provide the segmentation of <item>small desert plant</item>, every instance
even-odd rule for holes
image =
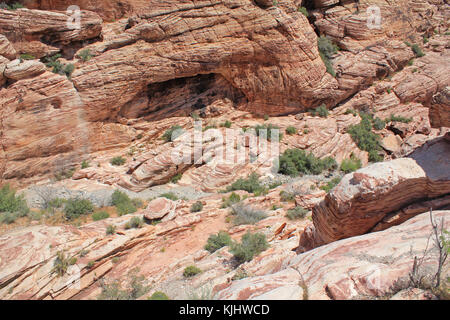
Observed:
[[[112,225],[108,225],[106,229],[106,234],[108,235],[112,235],[116,233],[116,226]]]
[[[327,118],[329,114],[329,112],[325,104],[321,104],[320,106],[310,112],[314,116],[319,116],[323,118]]]
[[[99,212],[94,212],[92,215],[92,219],[95,221],[97,221],[109,218],[110,216],[108,212],[104,211],[97,211]]]
[[[232,122],[228,120],[227,120],[221,124],[220,125],[221,127],[230,128],[232,124]]]
[[[159,291],[155,291],[148,299],[149,300],[170,300],[168,296],[163,292]]]
[[[236,225],[250,224],[254,224],[261,220],[266,218],[268,216],[267,215],[265,211],[240,204],[236,204],[231,207],[232,209],[232,214],[234,215],[233,222]]]
[[[297,10],[297,11],[302,13],[305,17],[308,17],[309,15],[308,11],[306,10],[308,9],[302,6],[299,6]]]
[[[36,59],[33,55],[26,53],[22,54],[21,54],[19,58],[21,61],[24,60],[32,60]]]
[[[163,197],[168,199],[174,201],[178,200],[178,196],[175,193],[171,192],[167,192],[167,193],[160,194],[159,197]]]
[[[186,267],[183,272],[183,275],[185,278],[189,278],[194,276],[202,272],[199,268],[193,265],[189,265],[191,266]]]
[[[243,279],[248,277],[248,273],[243,269],[238,269],[234,275],[233,276],[231,280],[234,281]]]
[[[193,203],[191,207],[190,208],[190,212],[194,213],[195,212],[199,212],[203,210],[203,205],[201,201],[196,201],[198,202]]]
[[[64,275],[67,271],[69,267],[69,266],[75,264],[77,260],[73,258],[66,257],[65,253],[62,251],[58,251],[56,257],[54,261],[53,267],[51,271],[52,274],[55,273],[60,277]]]
[[[253,128],[255,133],[258,137],[263,137],[270,141],[274,139],[276,140],[274,141],[281,141],[283,135],[280,131],[280,128],[271,124],[266,125],[266,124],[262,125],[257,125]]]
[[[287,127],[285,131],[286,131],[286,134],[291,135],[295,134],[297,133],[297,129],[295,127],[291,126],[290,126],[288,127]]]
[[[358,158],[352,153],[349,159],[344,159],[341,164],[340,169],[342,171],[345,173],[349,173],[357,170],[362,167],[362,164],[360,159]]]
[[[369,154],[369,160],[375,162],[382,161],[384,158],[377,153],[381,150],[380,139],[378,135],[372,132],[372,119],[370,115],[365,114],[361,113],[360,115],[362,119],[359,124],[350,126],[347,130],[353,140],[361,150],[367,151]]]
[[[241,243],[236,242],[231,245],[230,251],[233,255],[236,261],[240,264],[250,261],[257,255],[264,251],[268,248],[268,244],[265,235],[261,233],[257,233],[253,234],[249,232],[242,236]]]
[[[328,181],[326,185],[320,187],[320,189],[321,189],[328,193],[337,185],[338,185],[342,178],[340,177],[336,177],[329,181]]]
[[[377,117],[373,119],[373,126],[375,130],[381,130],[385,128],[386,122],[383,120]]]
[[[279,158],[279,172],[283,174],[293,176],[297,176],[301,174],[319,174],[326,170],[336,169],[337,165],[336,161],[332,157],[327,157],[323,159],[316,158],[312,153],[306,153],[306,151],[299,149],[287,149]]]
[[[127,194],[118,190],[115,190],[111,197],[112,203],[116,208],[118,213],[120,216],[136,212],[137,210],[135,203],[131,200]]]
[[[260,184],[259,179],[259,175],[254,172],[253,171],[246,179],[240,178],[233,183],[229,186],[226,189],[227,192],[239,190],[243,190],[248,192],[251,193],[260,193],[265,188]]]
[[[81,164],[81,169],[84,169],[89,167],[90,165],[88,161],[84,160],[83,160]]]
[[[392,114],[391,113],[390,117],[385,120],[387,122],[395,122],[408,123],[412,121],[412,118],[408,118],[401,116],[399,116]]]
[[[304,218],[308,212],[307,210],[302,207],[298,206],[296,207],[288,210],[286,216],[288,219],[293,220]]]
[[[231,238],[227,232],[223,231],[219,231],[218,234],[214,234],[210,235],[205,246],[205,250],[210,251],[208,252],[212,253],[225,246],[229,246],[232,242]]]
[[[111,164],[115,166],[120,166],[124,164],[125,164],[126,160],[126,159],[120,156],[119,156],[112,158],[110,161]]]
[[[233,192],[227,199],[227,197],[223,197],[222,200],[222,204],[221,208],[226,208],[232,206],[232,205],[237,203],[240,202],[241,198],[239,195]]]
[[[334,54],[338,51],[339,48],[327,37],[326,36],[322,36],[318,38],[318,44],[319,54],[326,67],[327,72],[333,76],[333,77],[337,76],[333,68],[332,64],[330,60]]]
[[[26,216],[30,211],[24,198],[22,195],[17,196],[16,191],[9,186],[9,183],[0,188],[0,222],[9,223],[14,222],[17,218]]]
[[[81,59],[85,62],[90,60],[93,57],[92,54],[91,54],[89,49],[85,49],[81,51],[80,51],[79,55]]]
[[[102,292],[98,297],[99,300],[135,300],[147,294],[150,289],[150,287],[146,285],[144,276],[138,276],[139,269],[135,268],[129,272],[127,284],[125,288],[123,288],[118,280],[107,283],[102,279],[100,282],[102,288]]]
[[[138,217],[132,217],[125,225],[125,229],[140,228],[142,227],[144,223],[142,218]]]
[[[419,46],[420,45],[414,44],[411,47],[411,48],[416,56],[417,57],[423,57],[425,55],[422,50]]]
[[[280,192],[280,200],[283,202],[290,202],[295,201],[295,195],[294,193],[283,190],[281,191]]]
[[[82,215],[84,215],[90,213],[94,211],[94,207],[91,201],[86,199],[72,198],[66,201],[64,209],[64,212],[66,219],[71,220],[75,219]]]
[[[162,136],[162,139],[167,142],[172,141],[173,141],[183,133],[182,127],[178,125],[175,125],[170,128],[171,129],[166,130]]]
[[[174,176],[172,177],[170,181],[173,183],[177,183],[182,177],[183,173],[179,172],[181,173],[178,173]]]

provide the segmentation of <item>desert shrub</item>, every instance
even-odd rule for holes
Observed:
[[[166,130],[162,136],[162,139],[167,142],[172,141],[173,141],[183,133],[182,127],[178,125],[175,125],[173,126],[167,130]]]
[[[126,159],[120,156],[119,156],[112,158],[110,161],[111,164],[115,166],[120,166],[124,164],[125,164],[126,160]]]
[[[307,17],[309,16],[309,14],[307,10],[308,9],[302,6],[301,6],[299,7],[298,7],[297,11],[300,12]]]
[[[230,128],[231,128],[232,122],[228,120],[227,120],[221,124],[220,125],[221,127]]]
[[[332,157],[327,157],[323,159],[316,158],[312,153],[307,154],[304,150],[298,149],[288,149],[279,157],[279,173],[292,176],[297,176],[301,174],[319,174],[326,170],[334,169],[338,166],[336,162]]]
[[[265,125],[267,124],[262,124],[264,125],[257,125],[253,128],[255,132],[258,137],[262,137],[264,136],[267,140],[271,141],[273,139],[277,140],[275,141],[280,141],[284,135],[280,132],[280,128],[271,124]]]
[[[19,58],[21,61],[24,60],[32,60],[36,59],[33,55],[26,53],[22,54],[21,54]]]
[[[349,159],[344,159],[341,164],[340,169],[342,171],[346,173],[349,173],[357,170],[362,167],[362,164],[360,159],[358,158],[352,153]]]
[[[381,129],[385,128],[386,122],[383,120],[377,117],[373,119],[373,126],[375,130],[383,130]]]
[[[253,208],[249,206],[247,206],[240,204],[236,204],[231,207],[232,209],[232,214],[234,215],[233,222],[235,225],[254,224],[259,221],[267,217],[267,213],[262,210]]]
[[[383,157],[378,154],[378,151],[381,150],[380,139],[378,135],[372,132],[372,124],[371,117],[365,114],[361,114],[362,121],[357,125],[353,125],[348,128],[348,132],[351,136],[353,140],[361,150],[367,151],[369,154],[369,160],[375,162],[384,160]]]
[[[308,212],[307,210],[302,207],[298,206],[296,207],[288,210],[286,216],[288,219],[293,220],[304,218]]]
[[[119,215],[121,216],[127,214],[133,213],[137,211],[137,207],[136,206],[126,193],[122,192],[118,190],[115,190],[111,197],[112,203],[116,208]]]
[[[179,172],[181,173],[178,173],[174,176],[172,177],[170,181],[173,183],[177,183],[182,177],[183,173]]]
[[[353,109],[348,108],[345,112],[344,114],[347,115],[347,114],[351,114],[355,116],[357,115],[357,112]]]
[[[148,293],[150,287],[146,285],[144,276],[138,276],[138,269],[136,268],[131,270],[128,276],[126,287],[122,288],[120,283],[117,279],[107,284],[105,281],[101,280],[100,284],[102,288],[102,292],[96,299],[103,300],[135,300],[139,298]]]
[[[332,64],[330,60],[334,54],[338,51],[339,48],[327,37],[326,36],[322,36],[318,38],[318,44],[319,54],[324,63],[326,67],[327,72],[333,76],[333,77],[337,76],[333,68]]]
[[[336,177],[334,178],[328,182],[327,183],[325,186],[321,186],[320,189],[321,189],[327,192],[327,193],[331,191],[336,185],[338,185],[342,178],[340,177]]]
[[[17,9],[24,8],[25,8],[21,3],[17,2],[10,4],[8,4],[4,2],[3,2],[1,3],[0,4],[0,9],[3,9],[13,11]]]
[[[248,272],[247,274],[246,270],[242,269],[238,269],[234,275],[233,276],[231,280],[234,281],[243,279],[248,277]]]
[[[239,190],[243,190],[248,192],[251,193],[260,192],[260,191],[265,188],[260,184],[259,179],[259,175],[254,172],[253,171],[246,179],[240,178],[233,183],[229,186],[226,189],[227,192]]]
[[[168,296],[163,292],[159,291],[155,292],[147,299],[150,300],[170,300]]]
[[[17,218],[22,217],[27,215],[30,211],[24,198],[22,195],[16,195],[16,191],[9,186],[9,183],[0,188],[0,222],[8,223],[13,223]]]
[[[125,229],[140,228],[142,227],[144,223],[142,218],[138,217],[132,217],[125,225]]]
[[[85,62],[90,60],[93,57],[92,54],[91,54],[89,49],[85,49],[81,51],[80,51],[79,55],[81,59]]]
[[[227,246],[231,245],[232,241],[230,236],[227,232],[223,231],[219,231],[218,234],[214,234],[210,235],[205,246],[205,250],[210,251],[208,252],[212,253],[225,246]]]
[[[327,118],[329,114],[329,112],[325,104],[321,104],[320,106],[310,112],[314,116],[319,116],[323,118]]]
[[[74,265],[77,261],[78,260],[74,257],[70,258],[71,257],[66,257],[65,253],[62,251],[58,251],[56,257],[54,261],[52,270],[51,271],[52,274],[55,273],[60,277],[64,275],[67,271],[70,265]]]
[[[227,197],[223,197],[222,200],[222,204],[221,208],[226,208],[232,206],[232,205],[237,203],[240,202],[241,199],[239,195],[233,192],[227,199]]]
[[[413,44],[411,47],[411,48],[413,51],[416,57],[423,57],[425,55],[422,50],[419,46],[418,44]]]
[[[116,233],[116,226],[112,225],[108,225],[106,229],[106,233],[107,235],[111,235]]]
[[[83,160],[81,164],[81,169],[84,169],[90,167],[90,165],[88,161],[84,160]]]
[[[201,201],[196,201],[195,204],[194,202],[190,208],[190,212],[194,213],[195,212],[199,212],[203,210],[203,205]]]
[[[93,220],[96,221],[97,221],[109,218],[110,216],[108,212],[104,211],[97,211],[99,212],[94,212],[92,215]]]
[[[91,201],[86,199],[72,198],[66,201],[64,209],[64,212],[66,219],[71,220],[78,218],[79,216],[93,212],[94,208],[94,207]]]
[[[241,243],[235,242],[231,245],[230,251],[233,255],[236,260],[239,264],[250,261],[257,255],[264,251],[268,248],[268,244],[266,238],[264,234],[260,233],[250,234],[252,233],[248,232],[241,238]]]
[[[172,192],[168,192],[166,193],[160,194],[159,197],[163,197],[168,199],[174,201],[178,200],[178,196]]]
[[[137,208],[142,208],[144,205],[144,203],[142,199],[138,198],[133,198],[132,200],[131,198],[131,203]]]
[[[297,129],[296,128],[292,126],[288,126],[285,131],[286,131],[286,134],[291,135],[295,134],[297,133]]]
[[[63,179],[68,179],[72,178],[73,175],[76,169],[77,168],[72,168],[68,169],[63,169],[59,171],[57,171],[54,175],[55,179],[58,181],[65,180]]]
[[[199,268],[193,265],[189,265],[191,266],[186,267],[183,272],[183,275],[185,278],[189,278],[194,276],[202,272]]]
[[[390,117],[385,120],[387,122],[395,122],[408,123],[412,121],[412,118],[408,118],[391,114]]]
[[[284,190],[280,191],[280,200],[283,202],[291,202],[295,200],[295,194],[291,192],[288,192]]]
[[[76,67],[72,64],[65,64],[61,63],[58,59],[61,58],[61,54],[57,54],[50,57],[47,57],[43,59],[43,61],[48,68],[51,68],[53,73],[57,74],[66,75],[69,79],[75,68]]]

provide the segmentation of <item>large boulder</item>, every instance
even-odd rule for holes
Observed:
[[[440,197],[450,193],[450,165],[447,158],[450,153],[450,145],[444,138],[439,138],[426,144],[414,152],[407,158],[396,159],[388,162],[375,163],[343,177],[340,183],[326,196],[324,200],[313,208],[313,217],[314,226],[306,230],[301,239],[299,251],[306,250],[341,239],[347,238],[367,233],[388,215],[412,203]]]
[[[14,80],[18,80],[30,78],[37,76],[45,72],[46,68],[43,63],[36,60],[29,60],[21,61],[18,59],[16,59],[7,64],[4,73],[4,77]]]

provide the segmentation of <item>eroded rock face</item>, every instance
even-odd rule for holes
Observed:
[[[362,299],[370,297],[389,297],[395,293],[393,286],[400,279],[407,280],[412,269],[414,261],[414,256],[422,257],[428,245],[431,229],[429,213],[424,213],[415,217],[401,225],[382,231],[337,241],[285,260],[281,271],[271,273],[261,277],[251,277],[235,282],[226,288],[221,288],[216,296],[220,299],[256,299],[265,297],[270,293],[278,292],[285,296],[302,296],[301,292],[307,288],[307,299]],[[420,271],[431,276],[437,271],[438,260],[436,256],[437,249],[433,247],[425,258]],[[450,211],[434,211],[435,220],[448,217]],[[292,281],[288,282],[283,280],[288,274]],[[445,229],[450,225],[448,219],[445,219]],[[433,298],[429,294],[422,297],[428,299]],[[400,295],[392,297],[396,300]]]
[[[313,208],[313,215],[314,227],[306,231],[300,241],[300,250],[306,250],[341,239],[360,235],[368,232],[387,215],[398,210],[407,205],[417,201],[435,198],[448,194],[450,190],[450,168],[447,160],[450,149],[448,142],[441,138],[426,144],[407,158],[402,158],[386,162],[373,164],[345,176],[339,184],[327,195],[323,201]]]
[[[21,60],[17,59],[7,64],[4,73],[4,77],[14,80],[19,80],[23,79],[32,78],[41,74],[46,71],[45,65],[39,61],[33,60],[19,61]]]

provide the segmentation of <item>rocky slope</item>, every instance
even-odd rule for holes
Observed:
[[[160,290],[173,299],[185,299],[200,295],[222,299],[434,299],[436,293],[406,284],[416,257],[426,254],[431,227],[428,212],[431,207],[437,218],[449,217],[450,37],[449,30],[450,6],[443,0],[408,0],[394,1],[208,0],[30,1],[21,10],[0,9],[0,187],[8,183],[22,191],[35,214],[39,214],[37,221],[24,218],[0,227],[0,299],[97,299],[105,283],[117,280],[124,287],[134,271],[144,277],[148,290],[142,299]],[[338,165],[351,158],[358,158],[363,168],[347,174],[338,170],[289,178],[274,171],[279,152],[293,148],[305,150],[320,158],[333,157]],[[264,233],[269,243],[269,248],[237,268],[227,245],[211,254],[203,248],[210,235],[224,229],[237,241],[248,231]],[[225,188],[255,171],[268,190],[260,193],[237,191],[244,205],[263,210],[267,217],[254,224],[233,225],[229,208],[224,207]],[[72,223],[39,213],[49,199],[83,197],[111,213],[110,218],[94,223],[89,216]],[[381,162],[371,163],[373,155],[359,145],[350,131],[368,115],[384,124],[371,130],[379,137]],[[111,206],[111,195],[116,188],[144,201],[146,206],[131,215],[119,216]],[[260,146],[266,139],[256,137],[249,129],[259,125],[275,125],[284,133],[276,149],[266,153]],[[62,277],[53,272],[54,263],[61,252],[76,260]],[[427,276],[435,274],[437,250],[433,247],[421,266]],[[380,7],[381,28],[368,28],[368,7]],[[65,11],[70,4],[82,8],[80,29],[70,27],[71,12]],[[189,136],[189,152],[183,154],[190,163],[174,162],[181,141]],[[317,41],[325,36],[330,40],[329,45],[338,47],[327,59]],[[203,272],[187,280],[183,275],[184,268],[195,263]],[[182,128],[183,134],[172,141],[163,138],[166,131],[175,126]],[[285,215],[297,206],[309,213],[293,221]],[[131,217],[146,218],[141,228],[125,228]],[[218,133],[234,141],[231,153]],[[328,110],[327,117],[311,111],[319,106]],[[113,157],[123,157],[124,165],[112,165]],[[167,191],[177,195],[178,201],[162,197]],[[190,212],[197,200],[203,205],[199,212]],[[118,232],[107,236],[106,229],[113,224]],[[234,155],[222,162],[220,154]],[[337,179],[341,179],[334,188],[327,186]]]

